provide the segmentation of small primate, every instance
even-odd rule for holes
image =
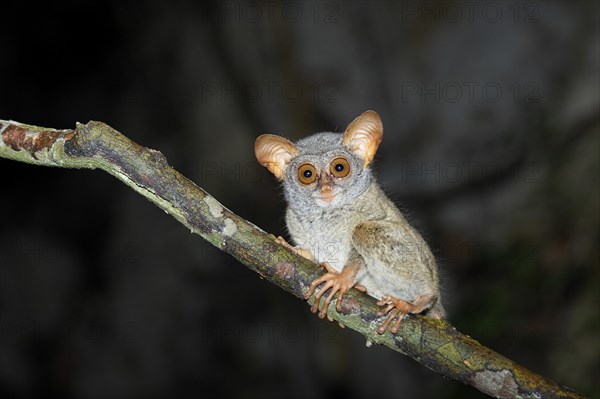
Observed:
[[[315,300],[311,310],[323,318],[337,293],[336,309],[340,312],[342,296],[353,286],[378,300],[378,305],[383,307],[379,315],[390,314],[377,331],[382,335],[395,319],[390,331],[396,333],[404,316],[409,313],[422,313],[426,316],[441,319],[445,315],[440,296],[437,266],[431,251],[419,233],[411,227],[398,209],[380,188],[373,176],[369,166],[383,137],[383,126],[379,115],[373,111],[366,111],[352,122],[343,133],[320,132],[294,143],[280,136],[265,134],[255,140],[256,159],[282,182],[287,203],[286,222],[291,238],[296,247],[292,247],[282,238],[277,239],[309,259],[317,261],[325,267],[327,273],[312,282],[306,295],[307,300],[315,293]],[[321,298],[329,290],[320,309]]]

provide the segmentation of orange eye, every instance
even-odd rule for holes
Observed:
[[[340,157],[333,160],[330,165],[330,173],[335,177],[342,178],[347,176],[350,172],[350,167],[349,162],[344,158]]]
[[[317,179],[317,175],[315,167],[309,163],[303,163],[298,169],[298,178],[301,183],[305,185],[312,184]]]

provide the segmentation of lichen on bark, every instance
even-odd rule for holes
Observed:
[[[311,282],[322,274],[320,267],[276,242],[274,237],[233,213],[203,190],[169,166],[164,156],[158,151],[140,146],[109,126],[99,122],[77,123],[75,129],[58,130],[28,125],[12,121],[0,120],[0,157],[39,165],[69,168],[101,169],[114,176],[167,212],[192,232],[201,236],[215,246],[233,256],[259,275],[299,298],[303,298]],[[491,396],[503,398],[583,398],[580,394],[532,372],[484,346],[475,340],[458,332],[448,321],[431,319],[418,315],[408,315],[403,321],[397,333],[377,334],[377,327],[385,317],[377,314],[378,308],[374,299],[356,290],[352,290],[344,296],[339,314],[332,305],[327,314],[338,322],[362,334],[371,342],[378,343],[411,357],[437,373],[472,386]]]

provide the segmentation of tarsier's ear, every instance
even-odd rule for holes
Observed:
[[[355,119],[346,129],[343,138],[343,144],[364,161],[363,168],[367,166],[373,159],[379,145],[383,137],[383,127],[382,122],[378,114],[374,111],[368,110]]]
[[[256,139],[255,144],[255,153],[257,160],[280,180],[283,180],[285,176],[285,171],[290,160],[298,154],[298,150],[294,144],[288,140],[282,137],[270,134],[263,134]]]

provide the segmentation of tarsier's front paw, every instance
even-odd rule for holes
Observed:
[[[327,314],[328,308],[332,300],[337,293],[339,294],[337,299],[336,308],[339,312],[341,309],[341,302],[344,294],[355,285],[355,279],[356,273],[349,269],[345,269],[341,272],[338,272],[330,266],[328,262],[323,262],[322,265],[328,271],[322,276],[314,280],[311,284],[304,298],[307,300],[312,296],[319,285],[323,284],[319,291],[315,296],[314,302],[311,308],[312,313],[316,313],[319,309],[320,301],[325,292],[329,289],[330,292],[325,301],[318,314],[320,318],[324,318]]]
[[[312,261],[313,259],[312,253],[308,250],[301,248],[296,247],[288,243],[282,236],[279,236],[275,238],[276,242],[288,248],[294,252]]]
[[[420,313],[431,305],[434,297],[430,295],[421,295],[414,302],[410,302],[390,296],[385,297],[381,300],[377,302],[377,306],[385,306],[384,310],[377,312],[378,316],[382,316],[386,314],[390,314],[385,321],[377,330],[378,334],[384,334],[393,320],[396,319],[390,331],[395,334],[398,330],[402,320],[409,313]]]

